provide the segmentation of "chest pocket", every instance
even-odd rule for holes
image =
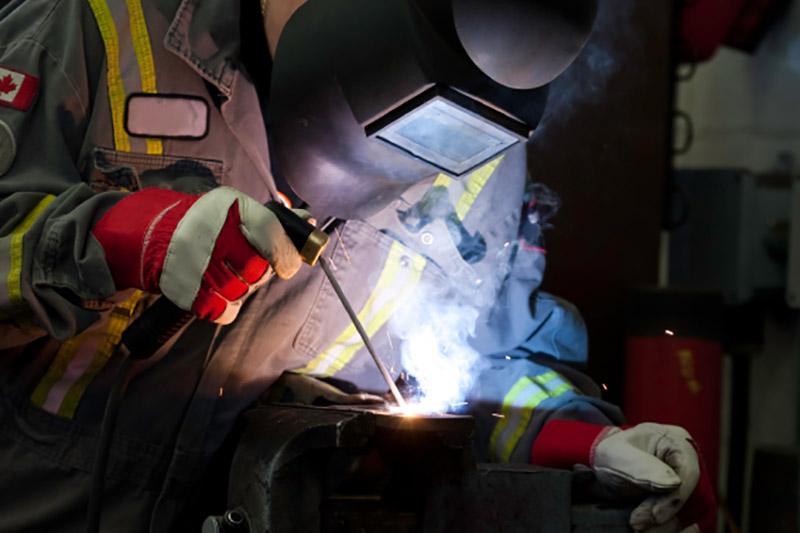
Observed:
[[[224,166],[222,161],[171,156],[132,153],[100,148],[95,148],[91,155],[89,178],[92,189],[96,192],[103,192],[109,190],[122,190],[135,191],[147,187],[161,187],[192,194],[208,191],[216,186],[223,176]]]
[[[159,95],[155,60],[150,41],[161,43],[164,30],[157,30],[151,40],[150,27],[140,0],[128,0],[124,2],[111,2],[107,0],[88,0],[104,45],[106,54],[106,99],[98,92],[97,106],[107,105],[109,110],[112,149],[98,148],[92,151],[88,178],[94,190],[100,192],[107,190],[136,190],[150,186],[159,186],[191,193],[207,191],[223,178],[224,167],[221,161],[183,158],[165,155],[162,138],[131,135],[126,126],[126,116],[132,95]],[[103,135],[102,143],[108,143],[108,135]]]

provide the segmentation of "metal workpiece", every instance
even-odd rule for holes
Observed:
[[[229,482],[228,508],[244,513],[250,532],[318,531],[327,532],[473,532],[522,531],[537,533],[559,533],[577,531],[581,533],[626,532],[628,512],[592,506],[571,506],[571,472],[524,465],[475,463],[472,447],[474,424],[472,417],[456,415],[406,416],[375,407],[317,407],[274,404],[256,407],[244,415],[246,426],[233,460]]]
[[[325,408],[301,406],[271,405],[253,409],[244,415],[246,426],[233,460],[229,485],[228,509],[245,509],[253,531],[336,531],[325,525],[345,507],[370,508],[376,502],[394,512],[418,514],[416,478],[425,476],[420,467],[434,468],[426,463],[431,460],[451,465],[450,469],[456,471],[469,462],[469,447],[474,429],[472,417],[407,418],[367,408]],[[408,496],[416,501],[412,506],[403,500]]]

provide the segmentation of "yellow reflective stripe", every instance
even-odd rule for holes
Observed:
[[[510,420],[509,418],[513,402],[522,391],[529,386],[529,378],[523,377],[517,381],[505,396],[502,403],[501,412],[502,417],[497,422],[491,435],[489,445],[492,452],[497,448],[497,444],[505,429],[508,425]]]
[[[512,453],[517,443],[526,429],[534,408],[540,404],[545,399],[549,397],[548,393],[542,390],[530,397],[521,408],[521,414],[519,423],[505,443],[499,456],[500,462],[509,462]]]
[[[142,87],[142,92],[153,94],[157,93],[154,61],[148,32],[140,0],[126,0],[128,9],[132,40],[138,63]],[[161,155],[163,151],[161,140],[157,138],[146,138],[147,154]]]
[[[146,138],[147,154],[161,155],[163,153],[163,149],[162,144],[160,139],[156,138]]]
[[[452,178],[444,174],[439,174],[433,183],[433,187],[449,187],[453,180]]]
[[[564,383],[554,389],[549,391],[549,396],[553,398],[557,397],[566,392],[573,389],[572,385],[568,383]]]
[[[369,314],[372,306],[377,296],[391,284],[399,268],[399,260],[402,254],[402,248],[396,241],[391,248],[375,289],[364,306],[358,314],[359,320],[364,320]],[[334,342],[331,346],[313,360],[305,367],[295,372],[305,374],[313,372],[318,366],[330,356],[330,352],[357,334],[354,324],[350,324],[345,330]]]
[[[31,227],[39,216],[44,210],[56,197],[52,195],[48,195],[41,200],[33,210],[29,212],[23,220],[10,234],[11,238],[10,249],[10,267],[7,279],[7,286],[9,298],[9,303],[13,306],[24,303],[21,291],[21,277],[23,253],[23,241],[24,235]]]
[[[154,63],[149,36],[144,17],[141,4],[139,0],[126,0],[129,16],[132,39],[133,44],[139,66],[142,87],[142,91],[146,93],[157,93],[156,86],[156,79]]]
[[[572,389],[571,385],[564,383],[552,391],[544,390],[539,392],[528,399],[522,409],[520,422],[505,444],[499,459],[503,462],[509,462],[513,451],[526,429],[535,408],[543,401],[548,398],[554,398],[559,396]]]
[[[395,242],[389,252],[375,288],[358,314],[369,336],[374,335],[386,322],[412,291],[418,282],[426,263],[424,257],[415,254],[409,271],[400,274],[399,269],[402,258],[407,252],[400,243]],[[341,370],[364,345],[354,326],[351,323],[332,345],[303,368],[295,371],[302,374],[311,374],[317,376],[331,376]]]
[[[38,383],[31,397],[31,402],[39,407],[43,407],[52,388],[64,375],[75,356],[79,348],[86,338],[86,331],[68,340],[61,345],[53,361],[50,365],[46,373]]]
[[[142,294],[142,291],[136,291],[133,295],[122,303],[112,312],[109,325],[106,331],[102,342],[91,363],[77,381],[72,385],[62,401],[57,414],[66,418],[72,418],[83,395],[91,382],[104,367],[110,358],[118,343]],[[123,310],[122,314],[119,310]]]
[[[534,410],[541,402],[548,398],[555,398],[574,388],[557,373],[553,371],[533,377],[522,377],[504,397],[501,412],[503,416],[496,424],[490,438],[490,454],[494,460],[509,462],[514,449],[523,435],[528,426]],[[533,394],[520,406],[514,406],[515,401],[523,391],[534,384],[541,386],[541,390]],[[512,417],[512,410],[519,410],[519,419],[513,428],[509,427]],[[562,381],[560,385],[551,390],[546,386],[555,380]],[[508,435],[506,442],[501,441],[504,435]],[[507,430],[512,430],[509,436]]]
[[[119,46],[116,28],[109,8],[104,0],[88,0],[94,15],[105,46],[107,61],[107,84],[112,117],[115,147],[118,151],[130,152],[130,141],[124,127],[125,91],[120,70],[119,55]]]
[[[541,374],[531,378],[527,378],[546,388],[546,385],[556,379],[561,378],[555,371],[551,371],[544,374]]]
[[[417,284],[420,278],[425,265],[426,261],[422,256],[415,256],[413,263],[412,272],[398,296],[388,302],[382,307],[368,324],[364,326],[368,336],[371,338],[388,320]],[[328,377],[332,376],[343,368],[363,345],[363,341],[359,341],[344,350],[337,359],[326,372],[323,376]]]
[[[472,206],[475,200],[485,184],[491,176],[504,156],[501,156],[473,172],[465,185],[465,190],[460,197],[455,207],[455,211],[459,220],[463,220]]]

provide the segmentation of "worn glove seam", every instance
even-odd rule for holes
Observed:
[[[148,226],[147,230],[145,233],[140,251],[140,267],[139,271],[140,279],[140,286],[144,288],[146,287],[145,282],[145,275],[146,267],[145,263],[146,251],[150,242],[153,233],[157,225],[168,212],[181,202],[177,201],[160,212],[151,222]]]

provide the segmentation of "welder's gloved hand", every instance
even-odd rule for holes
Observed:
[[[245,298],[268,279],[272,270],[281,278],[290,278],[300,269],[303,260],[273,212],[242,193],[227,187],[221,187],[204,194],[192,195],[164,189],[150,188],[130,194],[103,215],[93,229],[93,234],[103,247],[117,289],[137,288],[152,293],[162,293],[180,308],[193,311],[199,318],[225,324],[234,321]],[[308,219],[308,212],[295,210],[302,217]]]
[[[326,404],[341,405],[369,405],[386,404],[385,400],[379,396],[361,392],[355,393],[347,393],[331,384],[311,376],[285,372],[273,386],[273,389],[288,389],[291,393],[291,402],[307,405],[317,405],[321,402]],[[266,401],[273,399],[268,391]],[[275,401],[281,401],[283,398],[274,398]]]
[[[554,420],[547,423],[535,440],[530,461],[536,465],[570,469],[578,465],[589,466],[595,475],[599,494],[611,499],[626,500],[636,496],[645,498],[631,513],[630,524],[636,532],[653,533],[710,533],[715,531],[716,504],[705,466],[690,435],[681,427],[650,423],[646,423],[627,428],[608,427],[571,421]]]

